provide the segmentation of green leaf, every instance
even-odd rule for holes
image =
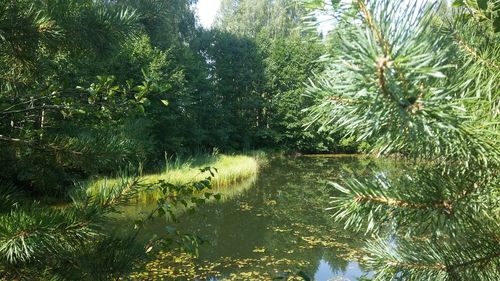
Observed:
[[[161,100],[161,103],[166,106],[170,105],[169,104],[168,100]]]
[[[464,1],[462,0],[455,0],[452,4],[453,7],[460,7],[465,5]]]
[[[198,182],[194,184],[195,188],[199,190],[203,190],[205,187],[202,183]]]

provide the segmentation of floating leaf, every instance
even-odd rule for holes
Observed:
[[[267,250],[263,247],[259,248],[260,247],[256,247],[253,251],[255,253],[263,253]]]

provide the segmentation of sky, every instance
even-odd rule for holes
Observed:
[[[207,29],[211,27],[221,3],[221,0],[198,0],[197,6],[197,10],[198,16],[203,27],[207,28]]]
[[[212,26],[214,20],[221,3],[221,0],[198,0],[197,6],[196,10],[201,24],[204,27],[208,29]],[[334,27],[327,23],[323,23],[319,29],[323,32],[331,30]],[[428,0],[416,0],[420,2],[430,1]],[[430,0],[433,1],[435,0]]]

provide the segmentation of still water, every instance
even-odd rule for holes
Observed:
[[[195,258],[185,254],[161,253],[145,265],[140,272],[133,275],[134,279],[151,280],[287,280],[315,280],[320,281],[339,280],[357,280],[365,275],[369,277],[370,273],[355,261],[356,252],[363,244],[362,234],[349,232],[340,224],[333,221],[330,211],[324,210],[330,206],[330,197],[335,195],[335,191],[328,182],[337,180],[342,176],[366,173],[378,165],[372,160],[346,156],[347,157],[303,157],[274,159],[260,170],[259,176],[236,187],[220,202],[208,204],[195,214],[181,217],[182,222],[175,227],[186,233],[195,233],[207,241],[199,249],[199,256]],[[157,233],[165,230],[166,226],[172,224],[162,220],[155,220],[147,228],[148,233]]]

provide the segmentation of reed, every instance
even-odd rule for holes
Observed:
[[[210,166],[218,170],[211,182],[214,191],[223,194],[227,192],[232,193],[228,187],[235,185],[244,181],[255,179],[259,168],[259,165],[265,157],[262,153],[254,153],[247,155],[200,155],[184,159],[180,158],[172,159],[166,158],[164,167],[160,173],[143,175],[141,177],[141,182],[145,185],[151,185],[161,180],[174,184],[183,184],[203,180],[210,174],[200,172],[200,169]],[[121,181],[117,178],[104,178],[98,180],[92,181],[87,184],[87,190],[92,194],[102,193],[116,185]],[[152,202],[160,197],[159,191],[153,190],[148,190],[139,193],[137,197],[137,201],[142,202]]]

